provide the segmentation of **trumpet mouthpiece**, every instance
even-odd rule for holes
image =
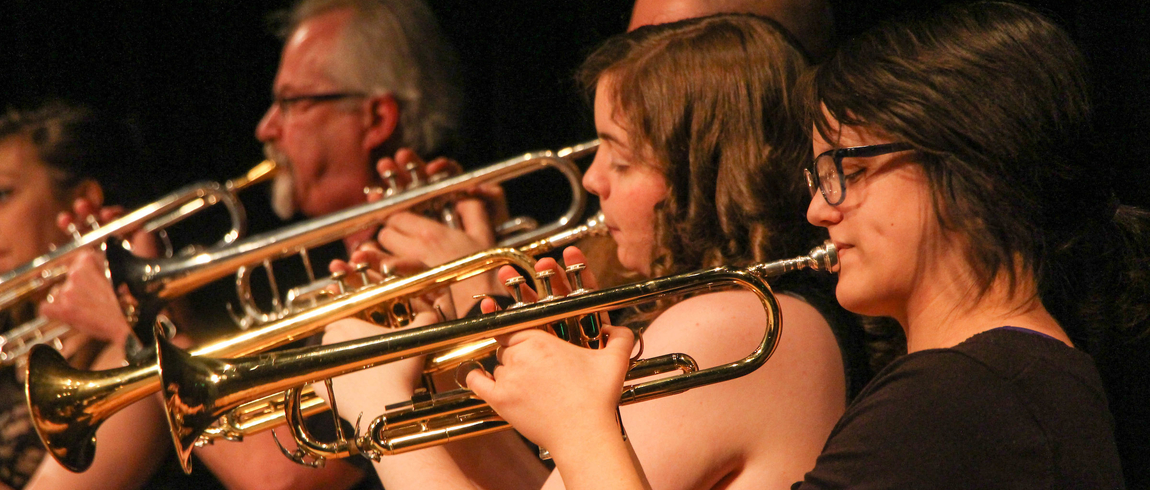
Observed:
[[[814,270],[824,271],[836,274],[839,270],[839,263],[836,248],[832,241],[828,240],[822,245],[811,250],[807,257],[809,258],[808,263],[808,267]]]

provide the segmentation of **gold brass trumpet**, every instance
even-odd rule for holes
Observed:
[[[657,398],[748,374],[761,366],[774,351],[781,333],[781,317],[776,299],[766,281],[769,277],[804,268],[837,272],[837,254],[829,242],[804,256],[740,269],[724,267],[666,277],[599,291],[578,290],[571,296],[479,316],[398,331],[354,341],[227,360],[191,355],[159,338],[158,353],[165,405],[177,452],[186,471],[190,471],[189,460],[194,442],[215,420],[251,400],[290,389],[287,416],[302,452],[318,461],[361,453],[374,459],[382,455],[398,453],[506,428],[506,422],[496,417],[487,405],[465,390],[418,398],[372,421],[365,435],[325,443],[312,440],[303,427],[298,401],[301,386],[393,361],[432,353],[519,330],[559,323],[577,327],[583,319],[603,312],[679,295],[741,287],[757,294],[767,315],[767,327],[759,346],[744,359],[698,371],[694,360],[684,354],[671,354],[641,361],[630,368],[628,379],[677,370],[684,374],[625,386],[619,400],[622,405]],[[597,328],[575,328],[567,339],[591,345],[597,343]]]
[[[482,184],[501,183],[539,170],[552,169],[559,171],[567,180],[572,194],[571,203],[563,216],[553,222],[516,235],[498,244],[502,247],[516,247],[538,240],[574,225],[585,209],[586,194],[581,185],[581,172],[572,159],[595,150],[597,141],[555,153],[548,151],[530,153],[469,172],[420,185],[381,199],[241,240],[233,244],[213,248],[191,256],[168,259],[146,260],[124,253],[109,254],[110,273],[114,282],[126,285],[137,302],[141,321],[152,319],[166,301],[233,273],[237,273],[237,288],[246,319],[240,325],[244,327],[276,320],[294,312],[291,308],[265,313],[257,311],[247,287],[250,268],[262,264],[270,273],[270,261],[299,253],[305,265],[310,265],[306,249],[338,240],[349,234],[380,224],[390,215],[423,205],[432,205]]]
[[[79,251],[102,247],[111,239],[125,239],[137,231],[158,232],[209,206],[220,203],[227,209],[232,225],[217,246],[231,244],[241,237],[246,228],[246,215],[236,193],[250,186],[267,180],[275,175],[278,166],[270,160],[265,160],[240,177],[226,181],[223,185],[213,182],[191,184],[102,226],[89,216],[90,231],[83,234],[73,225],[70,230],[75,240],[0,276],[0,311],[29,300],[65,279],[69,264]],[[8,363],[25,355],[33,345],[53,342],[70,330],[67,326],[37,318],[0,335],[0,362]],[[125,256],[131,254],[120,249]]]
[[[279,393],[244,404],[218,419],[216,424],[206,429],[195,444],[201,446],[210,444],[219,439],[241,442],[244,437],[254,435],[285,424],[285,406],[288,400],[286,393]],[[521,247],[519,251],[529,256],[538,256],[585,238],[608,234],[601,211],[581,225]],[[428,359],[424,369],[425,377],[454,368],[492,351],[498,346],[493,339],[485,339],[473,343],[462,345]],[[329,409],[327,404],[308,387],[301,392],[295,408],[297,414],[306,417]],[[388,323],[372,318],[374,323]],[[535,282],[537,288],[541,283]]]
[[[53,348],[33,348],[29,356],[26,390],[33,425],[49,453],[64,467],[77,472],[86,470],[94,458],[96,430],[102,422],[123,408],[161,389],[158,365],[154,360],[141,367],[127,367],[96,372],[73,369]],[[504,265],[511,265],[527,270],[534,268],[534,259],[527,255],[543,253],[587,235],[602,233],[606,227],[598,217],[581,226],[529,244],[519,250],[507,248],[492,249],[433,268],[406,278],[396,278],[340,294],[312,308],[294,313],[281,319],[197,349],[191,353],[198,356],[240,356],[265,351],[320,332],[329,322],[357,315],[374,322],[390,318],[407,297],[443,287]],[[247,412],[238,416],[235,420],[251,420],[271,411],[253,405]],[[237,429],[240,435],[250,430],[246,423]],[[222,428],[218,436],[225,437],[230,433]]]

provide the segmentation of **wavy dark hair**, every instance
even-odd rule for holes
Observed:
[[[941,225],[969,237],[966,254],[984,294],[998,275],[1009,277],[1011,290],[1018,291],[1019,272],[1033,273],[1039,298],[1079,347],[1096,354],[1114,328],[1144,330],[1150,310],[1149,214],[1142,210],[1119,204],[1111,188],[1111,170],[1093,145],[1089,89],[1084,59],[1068,34],[1052,20],[1026,7],[1007,3],[987,2],[955,6],[886,24],[851,41],[811,76],[807,86],[808,112],[818,133],[832,143],[837,136],[822,109],[837,121],[914,145],[935,197],[934,205]]]
[[[667,197],[656,209],[656,249],[651,274],[661,276],[721,265],[741,266],[804,253],[819,240],[820,231],[805,223],[805,204],[809,194],[802,184],[801,167],[810,158],[811,146],[799,119],[803,112],[791,91],[808,63],[792,38],[772,20],[746,15],[719,15],[642,28],[609,40],[586,60],[577,76],[592,101],[599,79],[607,75],[612,81],[612,96],[619,124],[627,130],[631,149],[661,170],[669,187]]]

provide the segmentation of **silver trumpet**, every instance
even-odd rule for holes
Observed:
[[[581,173],[573,159],[594,151],[598,142],[592,142],[555,153],[550,151],[529,153],[472,171],[409,188],[375,202],[367,203],[245,239],[229,245],[216,247],[188,257],[152,260],[138,258],[126,253],[108,254],[112,280],[118,284],[125,284],[137,302],[141,321],[152,319],[165,302],[234,272],[243,315],[234,315],[243,327],[270,322],[291,314],[296,310],[292,302],[283,307],[273,286],[273,312],[264,312],[253,302],[249,286],[251,269],[260,264],[268,271],[270,282],[275,285],[270,266],[272,260],[299,254],[313,280],[307,249],[338,240],[347,235],[380,224],[394,213],[449,200],[481,184],[500,183],[540,170],[551,169],[559,171],[568,181],[572,196],[567,211],[555,221],[517,234],[498,243],[499,247],[515,247],[535,241],[576,224],[585,207],[586,194],[581,185]],[[310,298],[309,294],[293,290],[287,296]],[[309,301],[301,301],[306,307],[310,307]]]
[[[66,278],[68,265],[79,251],[105,247],[107,242],[125,240],[132,234],[140,231],[162,234],[164,229],[191,216],[200,210],[218,203],[226,208],[232,225],[216,247],[233,244],[246,230],[246,217],[243,206],[236,194],[241,190],[274,177],[277,167],[274,162],[267,160],[255,166],[244,175],[221,184],[210,182],[191,184],[102,226],[90,216],[88,223],[90,230],[83,234],[73,225],[69,228],[75,240],[49,252],[0,276],[0,311],[26,301],[32,301]],[[24,356],[33,345],[44,343],[58,343],[59,338],[70,331],[67,326],[40,318],[23,324],[0,335],[0,362],[9,363]],[[122,247],[114,246],[107,249],[126,256],[132,255]]]
[[[628,380],[678,370],[681,374],[623,387],[619,404],[636,403],[743,376],[760,367],[775,350],[781,331],[781,318],[777,302],[766,281],[770,277],[803,268],[837,272],[837,254],[829,241],[806,256],[738,269],[723,267],[666,277],[599,291],[583,290],[577,275],[572,277],[576,289],[571,295],[475,317],[401,330],[366,339],[227,360],[189,354],[158,337],[159,368],[169,423],[179,457],[187,472],[191,450],[202,433],[220,417],[248,402],[288,389],[287,418],[301,451],[291,457],[298,462],[309,456],[319,465],[326,459],[362,454],[373,459],[507,428],[507,423],[466,389],[433,395],[421,394],[371,422],[365,434],[329,443],[314,440],[305,430],[299,404],[300,387],[392,361],[436,352],[527,328],[564,324],[565,339],[593,348],[602,340],[596,320],[601,312],[687,294],[741,287],[759,296],[767,317],[767,327],[759,346],[744,359],[698,371],[695,361],[685,354],[670,354],[633,363]]]

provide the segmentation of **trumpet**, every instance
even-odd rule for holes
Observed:
[[[566,178],[572,194],[571,203],[563,215],[554,221],[498,242],[499,247],[516,247],[533,242],[574,225],[585,209],[586,194],[581,185],[581,172],[572,160],[595,150],[598,142],[591,142],[555,153],[550,151],[529,153],[469,172],[420,185],[373,202],[366,203],[270,232],[250,237],[227,246],[216,247],[188,257],[153,260],[142,259],[126,253],[109,254],[110,273],[114,282],[126,285],[137,302],[140,321],[150,321],[168,299],[181,295],[235,272],[237,289],[244,316],[235,316],[243,328],[276,320],[292,314],[296,309],[280,307],[277,291],[273,290],[275,311],[263,312],[254,304],[248,284],[251,267],[262,264],[270,274],[270,261],[299,253],[314,282],[306,249],[338,240],[349,234],[381,223],[390,215],[422,205],[433,205],[482,184],[501,183],[539,170],[556,169]]]
[[[87,470],[94,456],[96,431],[102,422],[123,408],[161,389],[158,362],[150,362],[141,367],[134,366],[95,372],[72,369],[58,352],[47,346],[32,349],[28,357],[26,393],[33,425],[49,453],[64,467],[75,472]],[[342,293],[314,307],[294,313],[281,319],[197,349],[191,353],[198,356],[240,356],[265,351],[320,332],[327,323],[343,318],[357,315],[370,321],[385,323],[400,314],[406,297],[446,286],[504,265],[512,265],[528,271],[534,267],[534,260],[527,253],[536,254],[545,252],[590,234],[601,234],[606,230],[600,217],[583,225],[525,245],[522,249],[498,248],[478,253],[405,278],[395,278]],[[274,403],[263,408],[255,406],[236,420],[247,420],[274,411]],[[237,433],[221,429],[219,437]],[[240,434],[249,429],[245,426],[237,429]]]
[[[191,355],[158,337],[159,370],[172,436],[185,471],[190,471],[190,452],[201,433],[217,419],[250,400],[287,390],[286,417],[303,454],[321,463],[326,459],[361,454],[373,459],[507,428],[507,423],[496,416],[489,407],[465,389],[434,395],[423,394],[373,420],[364,435],[328,443],[314,440],[302,425],[302,410],[298,403],[302,386],[401,359],[442,351],[446,348],[529,328],[565,323],[569,328],[566,339],[591,347],[600,341],[598,327],[579,327],[583,318],[594,319],[603,311],[627,307],[679,295],[742,287],[759,297],[767,317],[767,327],[757,349],[741,360],[700,370],[687,354],[669,354],[639,361],[629,369],[628,380],[678,370],[683,374],[624,386],[619,400],[623,405],[662,397],[748,374],[766,362],[775,349],[781,332],[781,313],[766,278],[803,268],[835,272],[839,263],[832,243],[828,242],[804,256],[738,269],[723,267],[677,275],[599,291],[587,291],[578,286],[572,295],[475,317],[402,330],[360,340],[227,360]]]
[[[265,160],[240,177],[226,181],[223,185],[213,182],[191,184],[102,226],[89,215],[88,224],[91,229],[82,235],[73,223],[69,228],[75,240],[53,250],[0,276],[0,311],[29,300],[66,279],[68,265],[79,251],[105,247],[107,242],[114,239],[122,240],[138,231],[163,233],[164,229],[207,207],[220,203],[226,208],[232,224],[217,246],[233,243],[245,233],[246,215],[236,192],[269,179],[275,175],[278,166],[270,160]],[[0,362],[7,363],[24,356],[33,345],[55,342],[70,330],[66,325],[41,319],[27,322],[0,335]],[[121,247],[109,247],[108,250],[119,250],[124,255],[132,255]]]

